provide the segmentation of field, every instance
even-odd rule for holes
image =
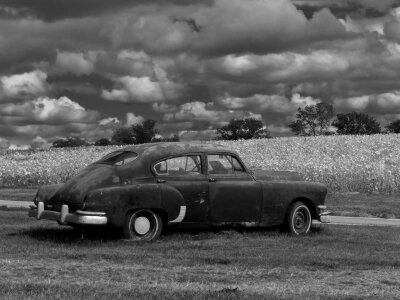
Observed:
[[[274,139],[231,141],[223,141],[217,142],[238,151],[245,162],[251,168],[260,168],[274,170],[294,170],[300,173],[307,180],[323,182],[328,186],[330,192],[353,192],[391,194],[400,192],[400,139],[397,134],[389,135],[312,137],[302,138],[298,137]],[[0,186],[7,187],[24,187],[63,182],[75,174],[85,166],[111,151],[116,150],[119,146],[110,146],[106,147],[90,147],[70,149],[53,149],[49,151],[8,151],[0,156]]]
[[[397,228],[326,226],[306,237],[293,237],[275,230],[253,231],[217,230],[211,231],[171,231],[154,243],[133,243],[120,240],[117,232],[84,232],[84,238],[67,227],[60,227],[52,222],[38,221],[28,218],[25,212],[0,211],[0,294],[2,299],[125,299],[129,298],[178,299],[203,299],[207,298],[236,299],[398,299],[400,295],[400,234]]]

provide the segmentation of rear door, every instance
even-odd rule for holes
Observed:
[[[192,223],[207,222],[206,217],[209,203],[208,190],[208,181],[205,174],[200,153],[199,155],[187,155],[172,157],[156,163],[153,167],[157,182],[161,184],[169,185],[179,191],[185,200],[186,210],[185,216],[182,222],[187,223]]]
[[[262,198],[262,187],[260,183],[256,181],[245,169],[243,165],[235,156],[228,154],[209,154],[207,157],[207,176],[209,183],[209,196],[210,200],[209,219],[210,223],[254,223],[254,225],[259,224],[261,213],[260,209]]]

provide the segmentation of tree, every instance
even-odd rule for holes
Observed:
[[[52,145],[52,146],[56,148],[71,147],[79,147],[86,146],[90,145],[83,139],[81,139],[77,137],[68,137],[64,139],[59,139],[54,141]]]
[[[394,121],[387,125],[386,128],[389,133],[400,133],[400,120],[395,120],[397,121]]]
[[[249,139],[262,138],[269,138],[271,137],[268,131],[264,126],[262,121],[257,119],[251,118],[245,119],[232,119],[229,124],[218,129],[217,128],[218,139],[227,140]]]
[[[142,124],[136,124],[132,125],[131,129],[136,142],[137,143],[139,144],[148,143],[153,139],[158,132],[156,128],[155,127],[156,122],[151,119],[147,119],[149,120],[145,120]]]
[[[338,128],[337,133],[344,135],[368,135],[380,133],[381,129],[380,124],[376,120],[376,119],[364,113],[350,112],[352,113],[345,113],[337,115],[337,119],[331,124]]]
[[[96,146],[104,146],[113,145],[113,144],[109,139],[105,138],[101,138],[97,140],[96,140],[94,144]]]
[[[114,131],[112,137],[112,142],[116,144],[134,144],[135,142],[136,141],[132,131],[131,128],[125,127],[117,127]]]
[[[308,105],[303,109],[298,107],[298,111],[296,115],[297,119],[288,125],[296,135],[307,136],[313,136],[330,134],[328,130],[331,124],[331,121],[334,116],[334,110],[332,105],[322,102],[315,105]]]

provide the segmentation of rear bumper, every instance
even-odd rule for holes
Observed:
[[[318,220],[322,223],[329,223],[330,221],[329,216],[331,213],[332,212],[328,211],[326,206],[324,205],[319,205],[321,206],[317,206]]]
[[[80,224],[99,225],[103,225],[107,224],[108,220],[104,212],[95,212],[81,211],[79,210],[73,213],[69,213],[69,209],[68,205],[63,204],[60,212],[56,211],[44,210],[44,203],[40,201],[36,207],[31,207],[31,210],[28,212],[28,216],[37,218],[39,220],[43,219],[48,220],[52,220],[56,221],[60,224]]]

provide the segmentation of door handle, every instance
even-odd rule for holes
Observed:
[[[209,178],[209,182],[215,182],[218,181],[214,178]]]
[[[161,179],[157,179],[157,183],[165,183],[166,181],[167,180]]]

